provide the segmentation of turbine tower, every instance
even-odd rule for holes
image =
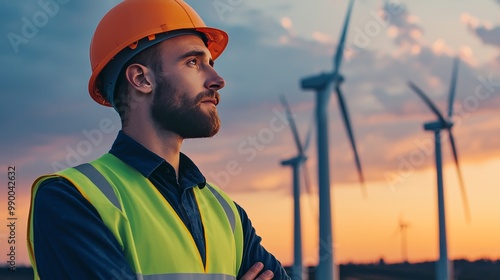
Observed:
[[[448,257],[445,212],[442,167],[441,140],[441,131],[445,129],[448,133],[455,165],[457,170],[459,182],[464,208],[466,220],[470,222],[470,216],[468,203],[463,179],[460,167],[454,138],[451,130],[453,126],[452,118],[453,114],[453,104],[457,80],[459,59],[455,58],[453,66],[451,81],[449,92],[448,107],[448,119],[446,119],[423,91],[409,80],[408,85],[427,105],[436,116],[438,121],[428,122],[424,124],[424,130],[434,132],[435,140],[435,157],[437,180],[438,206],[439,234],[439,259],[436,268],[436,280],[449,280],[453,277]]]
[[[304,277],[304,271],[302,253],[301,215],[300,196],[301,192],[300,183],[300,170],[307,159],[305,153],[308,148],[310,140],[311,130],[308,132],[305,144],[302,146],[297,128],[290,108],[284,96],[280,96],[281,102],[286,112],[287,117],[297,149],[298,155],[290,159],[281,161],[281,165],[286,166],[292,166],[293,182],[294,212],[294,259],[291,276],[292,280],[302,280]],[[306,189],[310,195],[309,183],[306,169],[303,169],[306,186]]]
[[[362,185],[362,191],[365,196],[364,180],[360,162],[345,102],[340,88],[343,78],[340,74],[340,68],[343,56],[345,42],[354,0],[350,0],[348,9],[341,35],[333,61],[333,71],[329,73],[324,73],[314,76],[305,78],[301,80],[301,88],[307,90],[314,90],[316,94],[316,106],[315,111],[317,126],[318,168],[319,194],[319,253],[317,275],[317,279],[326,280],[331,280],[338,276],[335,271],[332,225],[331,210],[329,154],[328,139],[328,104],[332,83],[336,92],[343,119],[345,124],[351,145],[353,149],[358,175]]]

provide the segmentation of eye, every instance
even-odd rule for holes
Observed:
[[[196,58],[194,58],[189,60],[188,59],[187,64],[192,66],[196,66],[198,63]]]

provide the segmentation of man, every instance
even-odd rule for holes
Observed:
[[[36,278],[47,279],[283,279],[289,279],[279,261],[263,248],[245,211],[214,185],[209,184],[193,162],[179,150],[185,138],[211,137],[216,134],[220,125],[216,107],[220,100],[219,91],[226,84],[213,67],[215,59],[222,53],[229,40],[225,31],[207,27],[193,9],[180,0],[125,0],[106,14],[99,24],[92,40],[90,53],[93,72],[89,84],[89,91],[93,99],[101,104],[114,107],[122,119],[122,128],[109,153],[92,162],[41,177],[34,183],[28,233],[28,244]]]

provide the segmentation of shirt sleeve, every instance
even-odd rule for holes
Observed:
[[[78,191],[70,182],[62,178],[46,180],[38,189],[34,202],[33,228],[34,232],[34,252],[40,279],[136,279],[136,275],[128,264],[116,239],[105,225],[96,210]]]
[[[248,216],[243,208],[236,203],[235,204],[240,215],[243,228],[244,243],[242,263],[237,279],[239,279],[256,263],[261,261],[264,265],[264,269],[261,271],[270,270],[275,274],[273,279],[282,280],[286,280],[290,279],[281,263],[269,252],[261,245],[262,238],[256,234],[256,232]]]

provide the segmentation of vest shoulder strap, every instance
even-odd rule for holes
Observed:
[[[229,221],[231,225],[232,231],[234,233],[236,225],[236,220],[235,213],[228,202],[222,196],[219,191],[220,190],[217,190],[211,185],[207,183],[206,187],[208,188],[217,199],[223,208]]]
[[[84,175],[95,185],[99,188],[99,189],[114,206],[121,210],[121,206],[118,198],[112,187],[105,177],[92,165],[89,163],[85,163],[73,168],[77,170]]]

